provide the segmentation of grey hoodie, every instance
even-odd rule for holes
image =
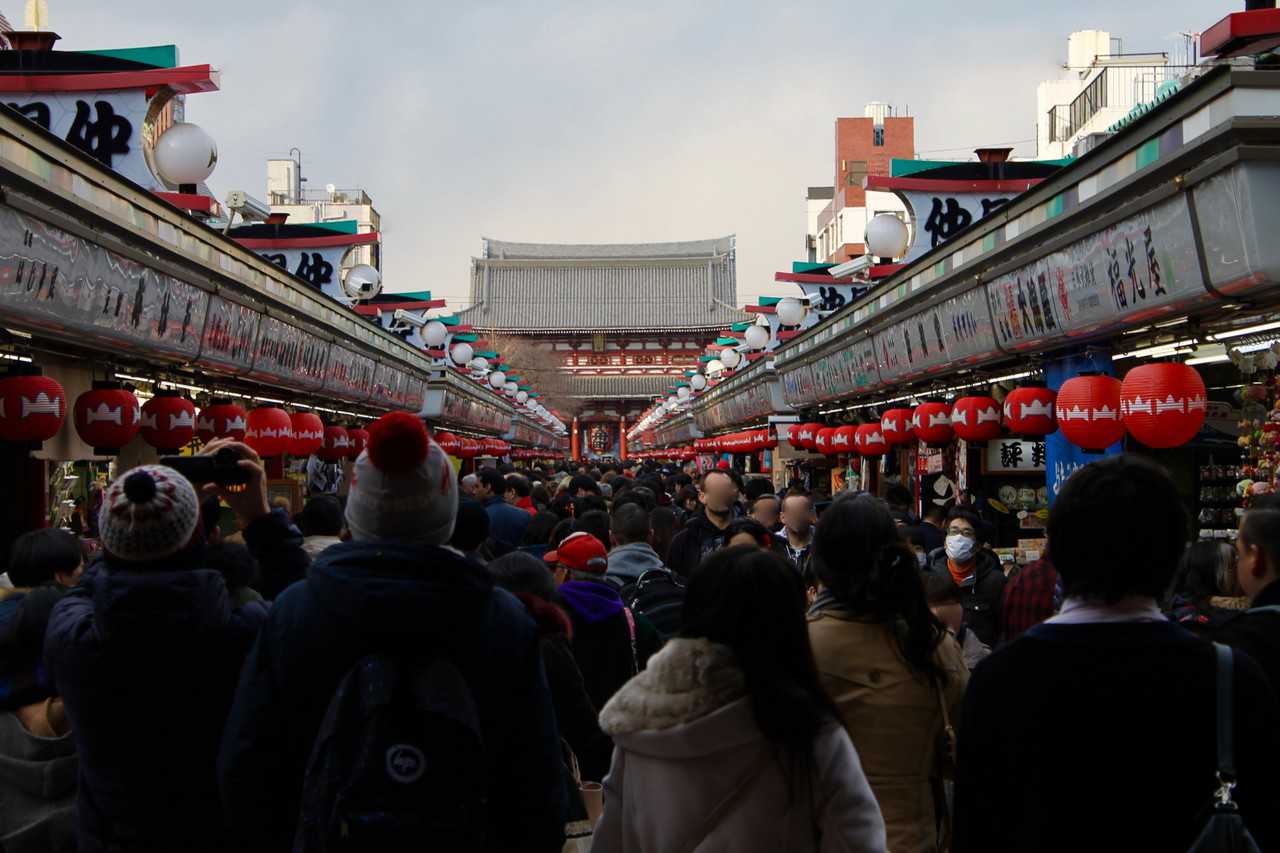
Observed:
[[[7,853],[71,853],[76,849],[74,815],[78,761],[72,734],[51,738],[36,736],[27,731],[14,713],[2,713],[0,717],[0,842]]]
[[[648,543],[641,542],[618,546],[609,552],[606,578],[617,588],[633,583],[646,571],[665,568],[662,560],[656,552]]]

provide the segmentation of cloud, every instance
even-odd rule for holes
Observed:
[[[764,292],[787,292],[771,279],[803,251],[805,187],[831,181],[833,120],[838,115],[860,115],[864,102],[883,99],[916,116],[918,151],[963,158],[976,145],[1017,141],[1019,154],[1034,154],[1035,84],[1058,74],[1069,30],[1099,26],[1124,37],[1125,50],[1171,50],[1174,29],[1206,27],[1224,11],[1209,0],[1170,0],[1158,16],[1093,0],[1064,5],[924,0],[913,4],[672,2],[443,2],[302,0],[166,4],[162,16],[145,0],[59,0],[52,23],[68,49],[177,43],[184,63],[210,62],[223,70],[223,91],[189,98],[187,115],[218,139],[221,159],[212,185],[265,196],[265,159],[299,146],[310,186],[362,186],[372,195],[385,223],[385,280],[390,290],[429,289],[460,307],[468,296],[468,258],[479,251],[481,236],[551,242],[651,241],[738,234],[740,296],[745,302]]]

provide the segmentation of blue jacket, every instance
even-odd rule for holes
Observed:
[[[63,697],[79,758],[77,817],[80,852],[147,853],[164,850],[221,851],[226,847],[225,825],[217,796],[216,760],[222,727],[230,707],[241,665],[267,612],[261,603],[233,610],[222,576],[215,571],[189,568],[198,564],[198,552],[187,552],[151,565],[117,563],[108,558],[94,564],[52,610],[45,640],[45,661],[57,693]]]
[[[516,598],[495,588],[483,569],[449,549],[403,543],[346,542],[330,547],[313,564],[306,580],[290,587],[274,603],[267,624],[247,660],[224,736],[219,763],[221,789],[229,817],[242,842],[235,850],[288,851],[296,825],[303,779],[316,736],[333,693],[344,675],[361,658],[375,652],[441,647],[467,681],[477,705],[488,759],[492,835],[489,850],[558,852],[562,845],[565,808],[559,739],[533,621]]]
[[[533,518],[529,513],[504,501],[501,496],[491,496],[484,501],[483,505],[490,519],[490,539],[498,546],[495,553],[502,554],[514,549],[521,544],[525,531]]]

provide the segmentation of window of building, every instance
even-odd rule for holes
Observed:
[[[875,127],[873,133],[873,145],[881,147],[884,146],[884,127]]]

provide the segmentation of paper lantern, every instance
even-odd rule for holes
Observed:
[[[823,427],[817,431],[814,440],[814,449],[820,453],[826,455],[830,455],[833,451],[831,441],[834,436],[835,429],[830,427]]]
[[[887,444],[895,446],[913,443],[917,440],[912,427],[913,410],[908,408],[896,408],[885,411],[881,418],[881,432]]]
[[[1130,370],[1121,384],[1121,410],[1122,420],[1130,435],[1147,447],[1154,448],[1178,447],[1188,442],[1198,434],[1207,415],[1207,395],[1203,380],[1194,368],[1178,363],[1156,363],[1136,367]]]
[[[1043,437],[1057,430],[1057,425],[1054,412],[1056,396],[1055,392],[1042,385],[1029,385],[1013,389],[1005,398],[1003,409],[1005,426],[1012,434],[1030,437]]]
[[[243,442],[247,426],[247,413],[242,407],[224,398],[216,398],[198,414],[196,434],[204,443],[219,438],[229,438]]]
[[[792,445],[801,449],[810,450],[814,449],[816,436],[817,431],[822,428],[820,424],[810,423],[804,423],[793,427],[791,431],[789,440]]]
[[[481,442],[470,438],[464,438],[461,453],[463,459],[473,459],[480,455],[483,451],[483,446]]]
[[[1099,452],[1121,440],[1126,432],[1121,416],[1121,381],[1113,377],[1097,374],[1082,374],[1063,383],[1057,393],[1055,410],[1058,427],[1069,442],[1085,450]]]
[[[358,427],[348,429],[348,434],[350,441],[350,446],[348,454],[348,458],[353,459],[357,459],[367,446],[369,438],[369,434],[367,430]]]
[[[141,411],[139,402],[133,393],[121,387],[118,383],[94,382],[93,389],[80,395],[74,404],[74,422],[76,431],[82,440],[94,448],[94,453],[100,455],[113,455],[134,439],[140,429]]]
[[[195,436],[195,405],[176,391],[161,390],[141,407],[140,433],[146,443],[161,451],[174,452],[189,444]]]
[[[462,444],[461,440],[455,435],[449,432],[436,432],[433,437],[438,446],[448,455],[458,457]]]
[[[761,430],[761,442],[760,449],[765,450],[774,450],[778,447],[779,441],[777,434],[771,434],[769,429]]]
[[[289,414],[283,409],[276,407],[258,407],[248,413],[245,442],[262,457],[277,457],[287,452],[292,438],[292,421]]]
[[[872,457],[878,457],[888,452],[889,446],[883,431],[882,425],[878,423],[862,424],[856,428],[856,445],[858,450],[863,456]]]
[[[291,456],[300,458],[307,457],[316,452],[323,446],[325,425],[319,416],[312,412],[295,412],[290,415],[292,434],[287,446],[287,453]]]
[[[39,443],[55,436],[60,430],[67,412],[64,390],[58,382],[48,377],[32,373],[20,375],[12,375],[0,380],[0,440],[12,442]]]
[[[995,399],[989,396],[967,396],[957,399],[952,407],[951,422],[956,435],[964,440],[974,442],[986,442],[1000,437],[1002,432],[1001,425],[1001,406]]]
[[[831,438],[831,443],[833,451],[837,453],[853,453],[856,447],[855,438],[857,431],[857,426],[847,425],[836,428],[834,433]]]
[[[349,456],[351,448],[351,442],[349,433],[343,426],[327,426],[324,431],[322,445],[315,453],[324,462],[335,463]]]
[[[918,439],[929,446],[940,446],[949,443],[955,435],[951,421],[952,410],[950,405],[940,401],[927,401],[916,407],[912,417],[912,429]]]

